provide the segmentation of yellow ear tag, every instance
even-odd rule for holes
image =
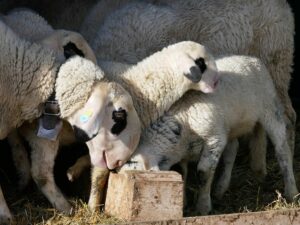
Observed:
[[[80,117],[80,122],[85,123],[88,121],[93,114],[93,111],[92,110],[88,110],[85,112]]]

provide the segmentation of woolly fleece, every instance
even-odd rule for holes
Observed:
[[[39,117],[41,113],[42,103],[48,99],[54,88],[55,79],[57,72],[58,65],[52,51],[45,49],[41,46],[36,44],[27,42],[19,38],[10,28],[0,21],[0,47],[1,51],[0,64],[0,117],[0,125],[1,129],[0,134],[0,139],[5,137],[12,129],[18,127],[26,120],[31,120]]]
[[[96,65],[92,62],[88,60],[78,56],[74,56],[68,60],[61,66],[59,70],[58,75],[56,82],[56,98],[60,106],[61,114],[61,118],[66,118],[72,115],[75,111],[84,106],[91,93],[92,88],[96,81],[104,78],[104,74],[102,70]]]

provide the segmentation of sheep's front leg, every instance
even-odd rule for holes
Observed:
[[[55,160],[59,147],[59,141],[51,141],[35,136],[31,136],[31,139],[29,140],[32,150],[31,157],[32,161],[32,165],[31,169],[32,177],[35,182],[39,188],[48,199],[54,207],[60,211],[70,215],[72,207],[71,206],[55,183],[53,171]]]
[[[104,193],[104,189],[108,179],[109,174],[109,170],[107,169],[100,168],[96,167],[93,167],[92,170],[92,181],[90,195],[88,205],[91,211],[95,211],[99,209],[100,205],[103,200]]]
[[[183,183],[184,197],[183,201],[184,207],[185,209],[188,205],[187,204],[187,192],[186,187],[187,183],[188,171],[188,161],[184,160],[183,159],[180,163],[180,164],[182,171]]]
[[[72,182],[78,178],[87,167],[88,169],[91,165],[90,158],[89,154],[82,156],[78,159],[77,160],[74,165],[70,167],[67,171],[67,176],[69,180],[70,181]]]
[[[216,183],[214,196],[218,199],[221,199],[228,188],[230,184],[232,171],[237,153],[239,145],[238,141],[239,140],[235,139],[231,141],[226,145],[226,146],[223,153],[222,160],[224,164],[224,168],[222,170],[221,175]]]
[[[0,224],[10,224],[11,219],[12,221],[12,216],[8,207],[5,200],[2,190],[1,185],[0,187]]]
[[[21,137],[20,136],[17,130],[15,130],[9,134],[7,139],[11,148],[12,156],[18,176],[18,186],[20,190],[21,190],[25,189],[29,182],[31,178],[30,168],[30,164],[29,160],[28,155]]]
[[[200,181],[200,186],[199,195],[196,208],[197,212],[202,215],[206,215],[210,212],[212,208],[211,199],[211,187],[215,171],[218,163],[223,151],[226,144],[226,137],[215,137],[207,139],[197,167],[199,177]]]

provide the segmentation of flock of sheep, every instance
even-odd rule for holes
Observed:
[[[97,183],[100,178],[105,180],[108,169],[128,169],[169,170],[175,163],[180,163],[185,182],[187,178],[187,163],[196,161],[200,184],[196,212],[204,216],[212,210],[211,191],[220,199],[228,188],[235,158],[239,147],[238,138],[247,136],[251,157],[251,169],[260,177],[266,176],[266,134],[273,143],[284,181],[286,198],[291,202],[298,193],[293,170],[294,139],[296,115],[288,95],[294,46],[293,40],[294,24],[292,12],[286,0],[255,0],[251,1],[237,0],[99,0],[90,10],[74,31],[66,29],[54,29],[41,15],[27,8],[18,8],[0,16],[0,48],[2,53],[0,59],[0,139],[8,138],[14,161],[19,174],[19,185],[23,189],[32,178],[54,207],[63,212],[70,214],[72,207],[55,183],[53,172],[54,163],[59,147],[78,141],[86,142],[90,154],[81,158],[68,171],[69,180],[75,180],[85,167],[92,165],[93,181],[89,205],[94,211],[97,207]],[[10,222],[12,216],[0,188],[0,224]],[[222,155],[226,166],[213,191],[211,186],[216,168]],[[31,164],[23,143],[24,138],[31,147]]]

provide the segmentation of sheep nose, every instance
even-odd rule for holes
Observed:
[[[85,131],[80,128],[76,126],[73,126],[74,133],[77,140],[81,142],[86,142],[90,140],[91,138],[92,140],[92,138],[88,136],[88,135]]]
[[[186,77],[194,83],[198,83],[201,79],[202,78],[202,74],[199,68],[200,67],[194,66],[190,68],[190,73],[184,74]]]

